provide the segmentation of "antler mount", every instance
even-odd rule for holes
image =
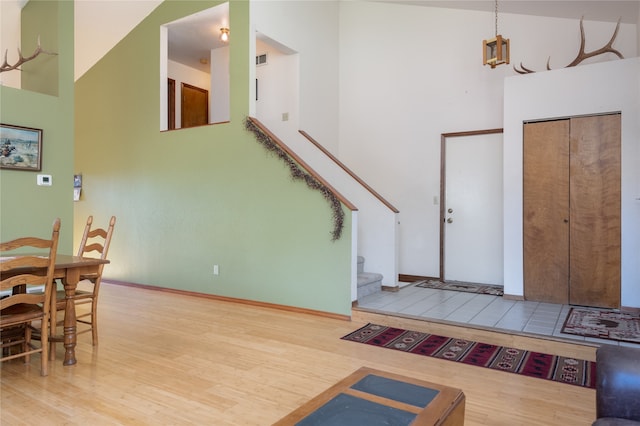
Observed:
[[[47,51],[41,48],[40,37],[38,36],[37,42],[37,46],[32,55],[25,57],[22,54],[21,50],[18,47],[18,51],[19,59],[15,64],[11,65],[8,62],[7,56],[8,54],[8,48],[5,52],[4,58],[4,62],[0,66],[0,73],[13,70],[20,70],[18,67],[25,63],[34,59],[42,53],[50,55],[57,55],[57,53]]]
[[[620,19],[618,19],[615,30],[609,42],[599,49],[588,52],[585,51],[585,35],[583,23],[583,16],[580,21],[580,28],[581,38],[580,49],[575,59],[564,68],[572,67],[577,65],[586,59],[607,53],[612,53],[616,55],[621,59],[624,59],[623,55],[617,50],[612,47],[619,30],[620,24]],[[536,71],[524,67],[521,62],[519,70],[515,65],[513,70],[521,74],[535,73]],[[547,70],[551,70],[550,63],[550,56],[547,61]]]

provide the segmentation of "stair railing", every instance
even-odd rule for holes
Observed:
[[[325,199],[327,199],[331,205],[334,217],[334,224],[333,239],[335,240],[340,238],[342,230],[342,222],[343,214],[341,204],[353,212],[359,209],[338,191],[288,146],[257,119],[253,117],[247,117],[246,122],[247,130],[254,132],[258,141],[264,145],[270,142],[275,147],[265,147],[273,151],[289,165],[292,175],[296,179],[305,180],[306,184],[311,188],[320,191]],[[304,170],[306,174],[301,171],[298,166]]]
[[[306,132],[300,129],[299,133],[301,134],[321,151],[329,158],[375,197],[382,203],[395,213],[399,213],[399,210],[395,207],[377,192],[365,182],[323,146],[313,138]]]

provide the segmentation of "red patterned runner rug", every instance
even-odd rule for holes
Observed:
[[[416,354],[459,362],[513,373],[591,388],[595,388],[596,370],[596,363],[589,361],[476,342],[374,324],[369,324],[341,338],[342,339]]]

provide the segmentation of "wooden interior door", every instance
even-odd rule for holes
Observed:
[[[181,127],[184,128],[208,124],[209,120],[209,113],[208,108],[209,102],[208,95],[208,91],[204,89],[184,83],[182,83],[181,116]]]
[[[621,124],[620,114],[612,114],[524,124],[523,224],[524,240],[524,295],[527,300],[608,308],[620,308],[621,254]]]
[[[563,120],[528,123],[524,124],[523,163],[523,213],[524,295],[526,300],[543,301],[562,304],[567,303],[569,298],[569,142],[570,121]]]
[[[621,114],[596,116],[571,118],[570,154],[570,173],[571,177],[570,190],[570,293],[569,304],[614,308],[620,308],[621,255]]]

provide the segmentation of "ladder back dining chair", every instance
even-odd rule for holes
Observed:
[[[24,237],[0,243],[0,272],[1,276],[0,289],[6,295],[0,299],[0,334],[2,334],[2,357],[0,361],[6,361],[21,357],[25,357],[25,363],[30,363],[31,355],[40,352],[41,362],[40,371],[42,376],[48,376],[48,352],[49,346],[47,341],[52,294],[54,285],[53,281],[60,226],[60,218],[54,220],[51,240],[34,237]],[[38,254],[18,254],[22,251],[14,252],[25,248],[31,251],[39,249],[48,249],[46,253]],[[31,339],[32,330],[42,335],[40,346],[35,346]],[[34,328],[33,322],[39,322],[41,329]],[[38,292],[30,292],[35,287]],[[20,351],[14,353],[15,348]]]
[[[97,273],[89,275],[81,275],[80,278],[83,288],[89,286],[89,290],[77,289],[74,299],[75,306],[87,304],[90,304],[90,311],[80,314],[76,316],[76,322],[90,326],[77,331],[77,335],[88,332],[92,332],[92,343],[95,347],[98,343],[97,312],[98,298],[102,275],[104,265],[100,265]],[[84,257],[97,257],[101,259],[106,259],[107,257],[116,220],[115,216],[111,217],[107,228],[92,228],[93,222],[93,216],[88,216],[81,241],[78,249],[77,256]],[[56,311],[64,311],[66,306],[65,291],[59,289],[56,293],[56,302],[55,307]],[[63,321],[57,321],[56,315],[52,313],[52,324],[62,325]],[[56,343],[52,341],[52,352]]]

